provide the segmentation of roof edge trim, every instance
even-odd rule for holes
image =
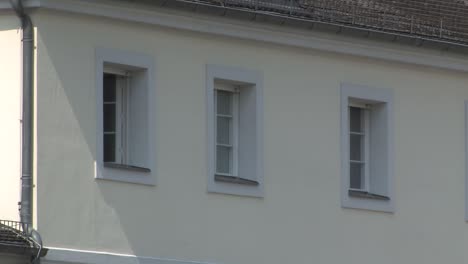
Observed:
[[[377,59],[388,61],[459,71],[468,72],[468,56],[461,55],[456,57],[442,51],[438,52],[429,52],[422,50],[397,47],[378,47],[375,42],[358,41],[344,37],[337,39],[327,38],[320,36],[316,33],[299,30],[285,29],[278,26],[261,25],[256,23],[225,19],[191,13],[171,12],[152,9],[144,9],[129,5],[111,5],[107,2],[94,2],[83,0],[33,0],[38,2],[41,8],[108,18],[160,26],[171,28],[257,41],[296,47]]]

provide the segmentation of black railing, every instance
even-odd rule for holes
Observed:
[[[0,245],[5,245],[23,247],[29,247],[33,248],[36,247],[35,243],[29,238],[28,231],[31,226],[31,224],[14,221],[4,220],[0,220]]]

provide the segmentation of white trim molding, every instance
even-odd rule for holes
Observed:
[[[189,261],[170,259],[138,256],[126,254],[121,254],[105,252],[91,251],[61,248],[49,248],[48,254],[43,258],[41,259],[43,264],[117,264],[115,263],[122,264],[213,264],[215,263],[201,262]]]
[[[467,56],[451,54],[441,51],[431,51],[417,47],[405,46],[364,39],[360,39],[321,33],[288,27],[282,27],[251,22],[185,12],[174,11],[146,5],[141,5],[108,1],[72,0],[38,0],[41,8],[59,11],[90,15],[146,24],[162,26],[171,28],[252,40],[297,47],[358,56],[431,67],[468,72],[468,63]]]

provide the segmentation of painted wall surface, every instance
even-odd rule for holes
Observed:
[[[382,264],[405,263],[467,263],[468,227],[464,220],[464,100],[468,99],[468,76],[461,73],[369,59],[174,30],[140,24],[134,24],[85,16],[39,11],[34,17],[38,30],[38,150],[37,157],[38,185],[38,228],[43,237],[45,246],[230,264],[313,263],[378,263]],[[145,53],[154,58],[156,65],[156,89],[154,103],[156,187],[105,181],[94,179],[94,163],[96,151],[95,47],[103,47]],[[264,135],[265,197],[261,199],[207,193],[205,64],[218,64],[262,71],[264,75]],[[340,81],[393,89],[395,98],[395,139],[396,212],[392,214],[340,208]]]
[[[20,153],[21,143],[20,133],[21,101],[21,31],[19,30],[20,24],[18,18],[12,14],[0,14],[0,122],[1,126],[0,133],[0,164],[1,168],[0,177],[0,219],[5,220],[19,220],[18,203],[20,195]]]

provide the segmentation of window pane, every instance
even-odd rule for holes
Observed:
[[[231,172],[231,154],[232,150],[230,147],[218,146],[217,145],[216,160],[216,172],[230,174]]]
[[[108,135],[104,135],[104,152],[103,150],[104,156],[104,162],[115,162],[115,156],[116,142],[115,135],[113,134],[106,134]]]
[[[350,135],[350,160],[359,161],[363,161],[363,153],[364,155],[363,142],[364,136],[360,135]]]
[[[103,98],[104,102],[115,102],[116,98],[116,76],[112,74],[104,74],[103,83]]]
[[[232,94],[231,92],[221,91],[219,90],[216,92],[217,96],[217,112],[218,114],[227,115],[231,115],[232,113]]]
[[[349,108],[350,114],[350,131],[353,132],[362,132],[362,113],[364,111],[360,108],[355,107],[351,107]]]
[[[221,117],[217,117],[217,143],[222,144],[230,144],[231,130],[231,118]]]
[[[104,132],[115,132],[116,128],[116,105],[114,104],[104,104],[103,109],[103,116],[104,128]]]
[[[352,163],[351,161],[350,166],[350,188],[355,189],[364,189],[364,172],[363,168],[364,164],[358,163]]]

